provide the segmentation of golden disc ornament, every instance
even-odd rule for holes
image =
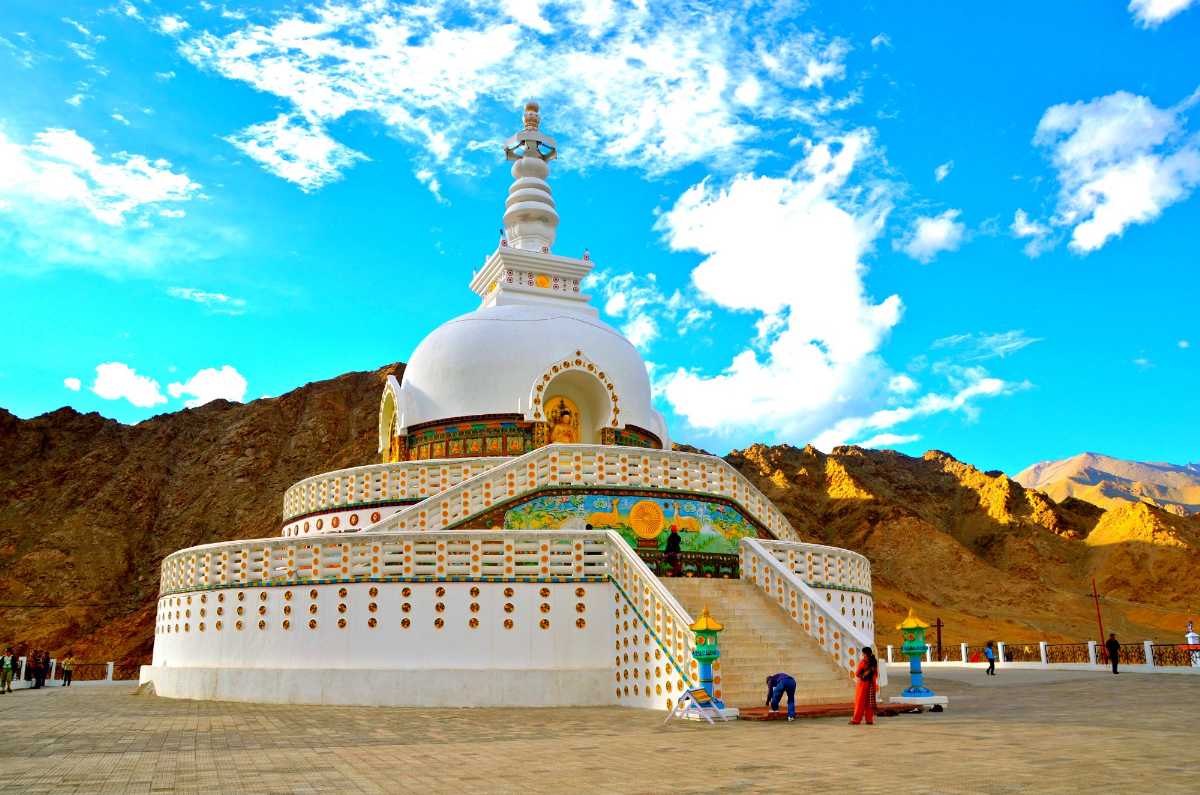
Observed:
[[[630,526],[639,538],[650,540],[658,537],[662,530],[665,522],[665,515],[661,506],[656,502],[649,500],[644,500],[635,504],[628,513]]]

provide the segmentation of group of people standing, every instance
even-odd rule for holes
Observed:
[[[34,649],[26,655],[25,679],[30,682],[33,690],[44,687],[52,669],[50,653],[43,649]],[[0,658],[0,694],[7,694],[13,692],[12,683],[21,676],[21,657],[10,647],[6,647]],[[59,663],[59,667],[62,673],[62,686],[71,686],[74,664],[73,654],[69,651]]]

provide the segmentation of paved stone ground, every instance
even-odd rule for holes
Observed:
[[[1197,792],[1200,788],[1200,747],[1197,729],[1200,677],[1052,672],[1004,672],[993,680],[971,670],[931,675],[928,683],[953,700],[947,713],[881,718],[876,727],[850,727],[841,719],[734,723],[717,727],[675,722],[664,728],[661,713],[623,709],[463,710],[275,706],[179,701],[131,694],[128,686],[100,686],[20,692],[0,697],[0,792],[187,793],[568,792],[944,792]]]

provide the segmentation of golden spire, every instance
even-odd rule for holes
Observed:
[[[707,606],[705,606],[700,617],[688,628],[693,631],[716,631],[718,632],[723,630],[723,625],[719,623],[711,617]]]
[[[910,606],[908,615],[904,621],[897,625],[896,629],[901,630],[906,629],[927,628],[931,626],[915,616],[914,610]]]

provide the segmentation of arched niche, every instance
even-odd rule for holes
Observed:
[[[398,431],[399,417],[399,405],[400,385],[394,376],[388,376],[381,398],[378,426],[378,453],[386,458],[390,453],[393,447],[392,438]]]
[[[578,408],[579,415],[578,421],[579,443],[590,444],[601,444],[602,428],[610,427],[613,406],[607,386],[594,374],[582,369],[569,369],[560,372],[549,381],[542,392],[544,406],[550,410],[556,398],[562,397]],[[547,415],[546,420],[552,424],[550,432],[553,435],[553,419]]]

